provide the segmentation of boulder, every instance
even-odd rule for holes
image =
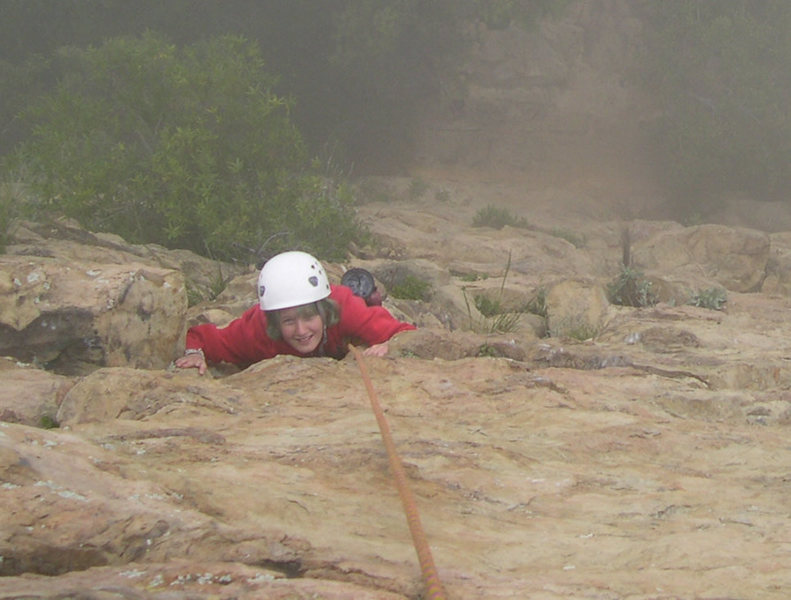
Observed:
[[[766,274],[770,248],[770,235],[760,231],[741,227],[730,227],[719,225],[702,225],[678,230],[663,231],[643,242],[635,244],[632,250],[632,257],[635,265],[666,280],[684,281],[691,287],[700,289],[709,285],[719,285],[731,291],[740,292],[758,291]]]
[[[63,374],[81,373],[103,365],[114,366],[127,365],[142,368],[154,368],[166,366],[177,353],[182,340],[187,302],[184,278],[180,272],[136,263],[117,264],[96,262],[88,263],[68,259],[35,256],[3,255],[0,259],[0,354],[14,357],[21,361],[43,365]]]

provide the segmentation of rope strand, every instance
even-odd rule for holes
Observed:
[[[390,429],[372,384],[363,356],[357,348],[349,343],[349,348],[353,353],[362,375],[387,453],[389,462],[403,506],[425,584],[427,600],[447,600],[433,559],[430,548],[421,523],[415,499],[408,485],[407,477],[402,463],[397,453]]]

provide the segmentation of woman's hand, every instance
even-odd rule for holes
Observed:
[[[207,364],[204,356],[202,352],[193,352],[184,355],[174,361],[175,366],[179,368],[198,368],[199,375],[203,375],[207,369]]]
[[[387,341],[383,343],[373,345],[363,350],[363,355],[368,356],[372,356],[383,357],[387,355],[389,349]]]

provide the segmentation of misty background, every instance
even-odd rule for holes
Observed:
[[[640,167],[661,188],[668,215],[683,221],[703,217],[724,197],[736,193],[757,201],[786,203],[790,186],[791,129],[788,113],[791,7],[787,2],[730,0],[710,3],[682,0],[620,2],[616,0],[435,0],[325,0],[182,0],[125,2],[121,0],[0,0],[0,157],[2,169],[0,246],[5,242],[16,219],[66,215],[94,230],[115,232],[133,242],[155,242],[219,258],[249,260],[265,243],[269,252],[297,246],[329,258],[342,255],[351,240],[364,239],[368,232],[355,220],[353,205],[366,200],[357,183],[365,175],[399,175],[424,166],[466,170],[482,178],[557,171],[561,177],[584,168],[590,157],[612,152],[612,162],[626,172],[639,155]],[[562,108],[572,105],[581,122],[572,124]]]

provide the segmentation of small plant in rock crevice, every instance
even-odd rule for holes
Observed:
[[[559,323],[553,325],[548,332],[549,337],[558,338],[566,338],[579,341],[583,341],[594,338],[599,334],[599,328],[589,323],[582,317],[567,319]]]
[[[726,290],[720,287],[712,287],[696,292],[688,302],[688,304],[699,307],[714,310],[723,310],[727,301],[727,294]]]
[[[45,415],[40,417],[39,423],[39,427],[46,429],[52,429],[59,428],[60,425],[56,419],[50,415]]]
[[[644,277],[643,273],[639,270],[629,266],[623,266],[620,273],[617,278],[608,284],[607,290],[610,301],[614,304],[623,306],[640,307],[654,306],[658,300],[652,289],[652,282]]]
[[[473,317],[472,311],[465,287],[461,287],[467,309],[471,330],[488,334],[509,333],[515,329],[524,310],[511,311],[504,308],[502,299],[505,284],[511,265],[511,254],[510,251],[498,293],[496,297],[492,298],[484,294],[478,294],[473,297],[473,303],[478,311],[485,318],[479,322]]]

